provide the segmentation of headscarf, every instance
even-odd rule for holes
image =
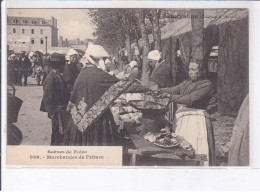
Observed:
[[[72,49],[70,49],[66,55],[65,59],[66,57],[66,60],[70,60],[70,57],[73,55],[77,55],[78,57],[79,54],[76,50]]]
[[[83,65],[84,66],[85,66],[90,63],[97,66],[99,65],[91,58],[91,56],[97,59],[102,59],[104,57],[109,57],[109,55],[102,46],[98,45],[89,44],[84,56],[82,57],[81,62]]]
[[[159,61],[159,60],[161,57],[161,52],[160,54],[159,50],[152,50],[154,51],[150,51],[148,54],[148,59],[155,60],[155,61]]]

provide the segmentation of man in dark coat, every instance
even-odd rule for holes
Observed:
[[[22,85],[22,78],[24,78],[24,83],[23,83],[25,87],[27,84],[27,82],[28,72],[31,67],[31,65],[30,61],[25,53],[22,53],[20,57],[20,59],[18,69],[18,83],[21,87]]]
[[[44,90],[43,99],[43,105],[42,105],[46,112],[48,112],[48,116],[52,121],[52,126],[51,145],[62,145],[64,131],[63,133],[64,118],[64,114],[63,114],[62,108],[66,107],[69,99],[69,93],[66,86],[61,73],[60,72],[60,68],[64,65],[65,61],[65,59],[64,55],[56,53],[53,53],[50,58],[49,62],[52,67],[52,69],[49,73],[44,81],[43,86],[43,92]]]

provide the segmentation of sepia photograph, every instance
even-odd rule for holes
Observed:
[[[249,141],[249,9],[233,8],[196,9],[192,8],[113,8],[43,8],[7,8],[7,39],[7,166],[135,166],[139,167],[168,166],[198,166],[202,167],[217,166],[250,166]]]

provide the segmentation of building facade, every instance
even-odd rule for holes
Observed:
[[[43,18],[29,17],[9,17],[8,15],[7,22],[7,42],[9,49],[18,52],[25,51],[29,52],[30,51],[42,51],[44,54],[46,51],[46,42],[47,44],[47,49],[53,47],[58,47],[58,35],[57,20],[53,16],[49,21]]]

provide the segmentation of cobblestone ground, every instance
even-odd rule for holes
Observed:
[[[47,113],[40,111],[40,106],[42,98],[43,92],[42,86],[37,86],[36,82],[34,78],[28,77],[28,84],[26,87],[22,86],[15,86],[16,90],[16,96],[23,100],[23,104],[19,113],[18,122],[14,124],[21,130],[23,137],[21,145],[50,145],[51,129],[51,120],[47,117]]]
[[[232,131],[236,117],[227,115],[220,115],[217,113],[216,113],[212,115],[211,114],[213,127],[215,137],[216,151],[216,158],[217,166],[225,166],[227,165],[228,153],[230,145],[231,135],[232,137]]]

